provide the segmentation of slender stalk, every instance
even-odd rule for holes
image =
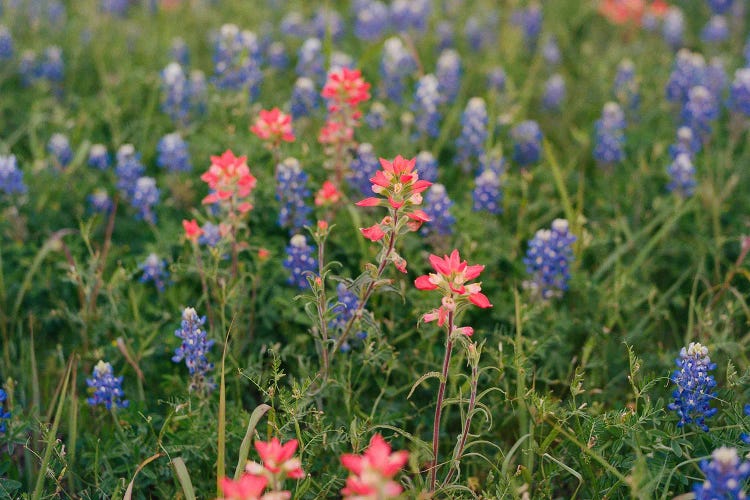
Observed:
[[[454,462],[455,466],[450,469],[443,483],[443,487],[448,484],[457,470],[463,453],[470,429],[470,427],[476,403],[478,376],[478,366],[474,363],[472,366],[471,391],[470,398],[466,417],[458,448],[454,457]]]
[[[320,291],[318,295],[317,306],[320,334],[322,343],[321,347],[322,365],[321,371],[327,376],[329,369],[328,336],[328,326],[325,320],[325,314],[327,306],[327,300],[325,290],[325,282],[321,280],[320,287]],[[323,238],[318,245],[318,267],[319,273],[325,266]],[[322,273],[320,279],[323,280]]]
[[[202,286],[202,290],[206,300],[206,306],[210,329],[214,330],[214,320],[209,291],[201,256],[200,249],[197,243],[193,243],[193,248],[196,259],[196,263]]]
[[[448,329],[444,360],[441,375],[441,379],[438,391],[433,427],[432,447],[433,449],[433,459],[430,468],[429,492],[435,491],[437,470],[439,446],[439,431],[442,412],[442,407],[444,399],[450,361],[452,353],[453,343],[451,337],[454,327],[454,312],[450,311],[448,315],[447,324]]]
[[[119,196],[115,196],[113,202],[105,232],[105,237],[104,242],[97,266],[95,283],[89,299],[88,310],[89,314],[95,313],[96,308],[96,300],[103,280],[102,280],[104,269],[111,244],[115,223],[115,219],[119,198]]]

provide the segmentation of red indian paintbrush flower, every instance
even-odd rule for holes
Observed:
[[[253,133],[263,140],[267,141],[273,146],[277,146],[283,141],[292,143],[295,139],[292,129],[291,120],[291,116],[282,112],[277,108],[269,110],[261,110],[258,118],[255,123],[250,129]]]
[[[252,205],[248,202],[239,200],[248,196],[256,186],[257,180],[250,172],[246,162],[247,156],[236,157],[230,149],[220,156],[211,156],[212,163],[208,170],[200,177],[214,191],[203,199],[202,204],[210,204],[224,202],[232,200],[237,201],[236,209],[241,213],[245,213],[252,209]]]
[[[328,110],[335,113],[343,106],[347,106],[353,108],[361,102],[367,101],[370,97],[370,84],[365,81],[361,74],[360,70],[353,70],[346,68],[341,68],[329,73],[328,78],[321,92],[322,97],[328,100]]]
[[[185,231],[185,235],[187,239],[196,244],[199,238],[203,234],[203,230],[200,227],[195,219],[189,220],[183,220],[182,224]]]
[[[278,496],[277,492],[273,492],[265,495],[263,493],[268,482],[267,478],[248,474],[244,474],[239,480],[233,480],[225,477],[220,480],[220,487],[224,496],[219,500],[268,500],[289,498],[290,494],[288,491],[286,496]]]
[[[262,461],[262,465],[255,462],[249,462],[246,467],[246,472],[257,475],[270,475],[277,483],[288,477],[294,479],[299,479],[304,478],[305,474],[301,467],[301,463],[299,459],[294,457],[298,444],[296,439],[291,440],[282,445],[280,441],[274,437],[269,442],[255,441],[255,447]]]
[[[408,459],[408,451],[391,452],[391,446],[377,433],[371,438],[369,446],[363,455],[345,454],[340,457],[342,465],[354,474],[347,478],[346,486],[342,491],[345,500],[377,500],[395,498],[403,491],[402,487],[392,479],[406,463]]]

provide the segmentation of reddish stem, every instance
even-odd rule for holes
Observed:
[[[450,311],[448,315],[447,324],[448,329],[445,354],[443,364],[441,375],[441,379],[437,397],[437,402],[433,426],[433,459],[430,468],[430,474],[429,491],[432,492],[435,490],[437,470],[439,446],[439,431],[442,412],[442,406],[444,399],[450,361],[452,353],[453,342],[451,336],[454,325],[454,312]]]

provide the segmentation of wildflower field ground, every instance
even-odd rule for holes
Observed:
[[[750,26],[747,0],[507,0],[327,0],[0,0],[0,498],[367,499],[410,498],[744,498],[750,471],[750,327],[750,147]]]

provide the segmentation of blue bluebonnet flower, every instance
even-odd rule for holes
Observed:
[[[667,170],[671,180],[667,186],[668,191],[678,194],[681,198],[686,198],[692,195],[696,184],[695,177],[695,168],[689,155],[682,153],[675,157],[668,167]]]
[[[317,261],[314,255],[315,248],[307,243],[307,238],[301,234],[297,234],[291,238],[289,246],[286,247],[286,257],[282,265],[291,273],[287,283],[295,285],[301,289],[308,288],[309,284],[306,277],[317,270]]]
[[[199,244],[206,245],[210,247],[214,247],[220,242],[223,237],[223,230],[221,224],[217,225],[210,222],[207,222],[201,227],[202,233],[198,240]]]
[[[729,27],[726,18],[720,15],[714,15],[709,20],[701,32],[701,38],[704,42],[711,43],[718,43],[726,41],[729,36]]]
[[[687,348],[683,347],[680,352],[680,357],[676,359],[677,370],[672,373],[671,380],[677,387],[672,394],[674,401],[668,405],[668,409],[676,412],[679,418],[678,427],[693,423],[706,432],[709,430],[704,420],[716,414],[718,410],[710,407],[711,400],[717,396],[713,389],[717,386],[714,377],[708,373],[716,368],[716,364],[711,362],[707,348],[699,343],[690,343]]]
[[[410,30],[418,32],[424,32],[427,26],[431,11],[431,0],[395,0],[391,3],[390,14],[391,25],[399,32],[406,32]]]
[[[36,53],[32,50],[27,49],[22,52],[19,63],[18,71],[24,86],[28,86],[37,81],[40,77],[39,66]]]
[[[171,43],[169,55],[171,60],[175,61],[182,66],[188,66],[190,61],[190,53],[189,48],[184,39],[180,37],[175,37]]]
[[[296,67],[296,73],[301,77],[307,77],[321,85],[326,75],[324,66],[325,62],[321,41],[317,38],[308,38],[301,46],[298,53],[298,61]]]
[[[511,129],[511,137],[513,140],[513,161],[524,168],[538,162],[541,157],[541,151],[542,133],[537,122],[529,120],[520,123]]]
[[[292,93],[290,105],[290,111],[293,118],[297,119],[311,114],[312,110],[318,107],[319,101],[319,96],[314,83],[312,79],[305,77],[301,77],[296,80]]]
[[[11,418],[11,413],[3,409],[4,404],[7,399],[7,393],[2,389],[0,389],[0,434],[5,434],[7,430],[6,424],[5,424],[4,420],[7,420]]]
[[[670,6],[663,18],[662,31],[662,35],[666,43],[674,50],[678,49],[682,46],[685,27],[684,15],[681,9],[675,6]]]
[[[483,211],[493,214],[498,214],[502,213],[503,209],[501,205],[503,196],[500,176],[502,175],[503,169],[503,162],[501,158],[495,156],[485,155],[482,159],[481,163],[482,167],[475,180],[475,187],[472,194],[473,200],[472,211]]]
[[[250,30],[240,30],[235,24],[224,24],[221,28],[214,41],[214,75],[213,80],[217,88],[236,91],[246,90],[250,100],[256,99],[259,91],[263,76],[261,69],[262,59],[258,37]]]
[[[518,10],[513,13],[512,18],[513,23],[522,28],[524,39],[527,45],[533,50],[535,49],[542,27],[543,14],[541,4],[534,2],[524,9]]]
[[[529,289],[533,297],[545,300],[562,296],[563,292],[567,290],[570,277],[570,265],[573,260],[572,244],[576,241],[576,237],[570,233],[568,221],[563,219],[557,219],[552,222],[551,229],[538,230],[530,242],[526,255],[523,261],[530,279],[523,283],[524,288]]]
[[[187,144],[180,134],[175,132],[166,135],[162,137],[157,145],[157,165],[168,170],[170,172],[189,172],[192,168]]]
[[[429,222],[425,223],[420,230],[422,234],[429,235],[435,234],[441,236],[451,235],[453,232],[453,227],[455,223],[455,217],[449,212],[454,203],[450,200],[444,185],[435,182],[424,195],[424,211],[430,219]]]
[[[750,474],[750,462],[745,460],[741,461],[736,448],[721,447],[712,451],[711,460],[701,460],[700,467],[706,478],[704,482],[695,484],[693,490],[696,500],[708,500],[731,499],[741,500],[748,498],[743,488]]]
[[[364,118],[365,123],[373,130],[380,130],[385,126],[388,115],[387,108],[381,102],[375,101],[372,104],[368,112]]]
[[[418,174],[419,178],[433,183],[437,181],[438,177],[438,165],[437,161],[431,152],[427,151],[421,151],[416,157],[415,166],[415,170]]]
[[[124,394],[122,387],[123,377],[114,377],[113,370],[111,364],[100,360],[94,368],[92,378],[87,378],[86,381],[92,396],[86,399],[90,406],[104,405],[109,410],[115,408],[126,408],[129,404],[129,400],[123,400]]]
[[[733,0],[707,0],[707,2],[712,11],[716,14],[723,14],[729,11],[733,4]]]
[[[613,94],[622,106],[630,110],[635,110],[639,107],[640,101],[639,85],[636,79],[635,66],[631,59],[624,59],[618,65],[613,87]]]
[[[153,177],[143,177],[137,178],[132,196],[130,200],[131,205],[138,211],[137,217],[153,224],[156,224],[156,216],[154,212],[154,206],[159,203],[160,191],[156,186],[156,181]]]
[[[91,211],[98,213],[108,213],[113,207],[113,203],[106,190],[101,188],[96,190],[88,196],[88,200]]]
[[[176,62],[170,62],[161,73],[161,110],[170,117],[174,123],[185,125],[193,118],[204,111],[207,92],[204,73],[197,70],[192,71],[188,80],[181,65]]]
[[[140,154],[136,152],[133,144],[124,144],[117,150],[115,171],[117,178],[116,186],[126,200],[130,200],[135,190],[137,180],[144,174],[145,168],[140,161]]]
[[[702,85],[705,81],[706,65],[704,57],[697,53],[693,53],[686,49],[681,49],[676,55],[672,70],[666,88],[666,96],[669,101],[681,104],[687,101],[689,89],[698,85]]]
[[[670,156],[674,159],[681,154],[687,154],[692,160],[701,148],[701,142],[699,138],[690,127],[682,126],[677,130],[676,141],[669,148]]]
[[[546,40],[541,49],[543,57],[545,61],[549,67],[554,67],[560,64],[561,58],[561,53],[556,39],[554,36],[550,36]]]
[[[380,164],[378,158],[374,153],[374,149],[371,143],[360,143],[357,148],[356,153],[350,164],[350,173],[347,177],[348,183],[359,191],[363,196],[369,196],[373,195],[372,188],[372,184],[369,179],[373,177],[380,168]]]
[[[344,330],[349,322],[353,317],[359,305],[359,300],[356,294],[349,289],[344,283],[337,284],[337,298],[338,302],[331,308],[331,312],[336,315],[329,321],[328,328],[335,334]],[[345,341],[340,348],[343,353],[352,350],[349,341]],[[368,335],[365,331],[358,331],[355,337],[362,340]]]
[[[93,144],[89,150],[88,165],[99,170],[106,170],[109,168],[111,160],[110,156],[105,145],[101,144]]]
[[[122,17],[127,13],[127,11],[131,4],[131,0],[100,0],[100,6],[102,11],[106,13]]]
[[[64,77],[64,66],[62,49],[57,46],[50,46],[45,49],[44,58],[40,61],[39,66],[38,73],[40,77],[45,79],[49,82],[54,83],[58,83],[62,81]]]
[[[502,67],[495,67],[488,73],[487,82],[488,87],[498,92],[504,92],[506,85],[506,73]]]
[[[412,107],[415,117],[415,127],[417,138],[436,138],[439,134],[441,117],[439,107],[441,100],[438,79],[432,74],[427,74],[420,78],[416,87],[414,101]]]
[[[27,188],[23,181],[23,171],[19,168],[18,168],[15,155],[8,155],[6,156],[0,155],[0,191],[7,195],[22,194],[26,192]]]
[[[280,204],[280,211],[278,220],[279,226],[289,228],[292,234],[299,232],[306,226],[311,224],[310,215],[312,208],[308,205],[307,200],[310,196],[311,192],[307,185],[308,176],[302,169],[298,161],[294,158],[287,158],[277,166],[277,178],[276,197]]]
[[[545,109],[553,111],[559,111],[566,94],[566,87],[564,78],[559,74],[554,74],[546,81],[544,92],[542,99],[542,103]]]
[[[624,114],[619,104],[613,102],[609,102],[604,105],[601,119],[597,120],[595,124],[595,144],[593,152],[594,159],[602,166],[606,166],[610,167],[615,164],[623,161],[624,157],[625,134],[624,136],[625,121]]]
[[[746,433],[741,433],[740,438],[744,444],[750,444],[750,436]],[[745,416],[750,416],[750,404],[745,404],[743,408],[743,412]]]
[[[724,92],[728,85],[728,78],[722,58],[714,57],[711,59],[706,67],[705,74],[705,85],[717,101],[722,101]]]
[[[269,65],[273,68],[280,70],[286,69],[289,63],[289,59],[286,48],[283,42],[278,41],[270,44],[269,45],[266,52]]]
[[[437,40],[437,47],[439,51],[442,51],[453,46],[454,44],[454,28],[453,24],[449,21],[443,20],[438,23],[435,29]]]
[[[196,392],[203,395],[214,389],[215,385],[212,378],[207,375],[214,368],[214,364],[209,362],[207,356],[214,344],[213,340],[208,339],[207,334],[203,326],[206,320],[205,316],[201,318],[193,307],[186,307],[182,313],[181,327],[175,331],[175,335],[182,340],[181,345],[175,351],[172,361],[178,363],[184,360],[191,376],[190,391]]]
[[[735,113],[740,113],[746,116],[750,116],[750,68],[741,68],[735,72],[735,76],[730,88],[730,92],[728,106],[730,110]]]
[[[150,253],[144,261],[144,262],[139,265],[139,269],[143,271],[140,282],[143,283],[153,282],[159,292],[163,291],[169,278],[169,274],[166,267],[167,265],[166,261],[154,253]]]
[[[7,61],[13,58],[14,52],[14,44],[12,35],[6,26],[0,24],[0,61]]]
[[[68,138],[64,135],[60,133],[55,133],[50,138],[47,145],[47,150],[50,155],[52,155],[55,164],[62,168],[67,167],[73,158],[73,153]]]
[[[416,70],[416,63],[410,53],[404,45],[400,38],[396,37],[391,37],[384,42],[380,68],[382,78],[381,82],[383,86],[382,90],[383,94],[395,102],[400,104],[403,99],[403,95],[405,80],[410,74]]]
[[[292,11],[285,15],[280,24],[280,30],[282,34],[297,38],[303,38],[310,35],[310,30],[302,14],[296,11]]]
[[[319,7],[314,14],[310,24],[311,33],[319,39],[324,39],[329,35],[333,41],[338,41],[344,36],[344,23],[338,11],[323,7]]]
[[[377,0],[373,1],[367,1],[362,3],[356,11],[355,16],[354,34],[359,39],[365,41],[373,41],[378,39],[382,36],[388,25],[389,17],[389,12],[387,6],[382,2]]]
[[[204,113],[207,105],[207,94],[208,90],[205,75],[201,70],[193,70],[190,72],[188,100],[191,113],[193,118]]]
[[[480,51],[487,42],[487,30],[484,29],[479,19],[475,16],[469,16],[464,25],[464,34],[473,51]]]
[[[488,122],[488,118],[485,100],[479,97],[474,97],[469,100],[463,113],[461,122],[462,126],[461,134],[456,143],[457,150],[456,161],[467,172],[472,170],[473,163],[478,160],[484,153],[484,149],[488,134],[487,128]]]
[[[460,89],[462,68],[461,67],[461,59],[459,53],[453,49],[447,49],[442,51],[437,61],[435,74],[438,81],[438,89],[443,102],[452,103],[458,95]]]
[[[683,125],[689,126],[701,139],[705,143],[711,131],[711,124],[718,118],[719,112],[719,106],[717,100],[705,86],[697,86],[690,89],[687,102],[684,104],[681,115]]]

